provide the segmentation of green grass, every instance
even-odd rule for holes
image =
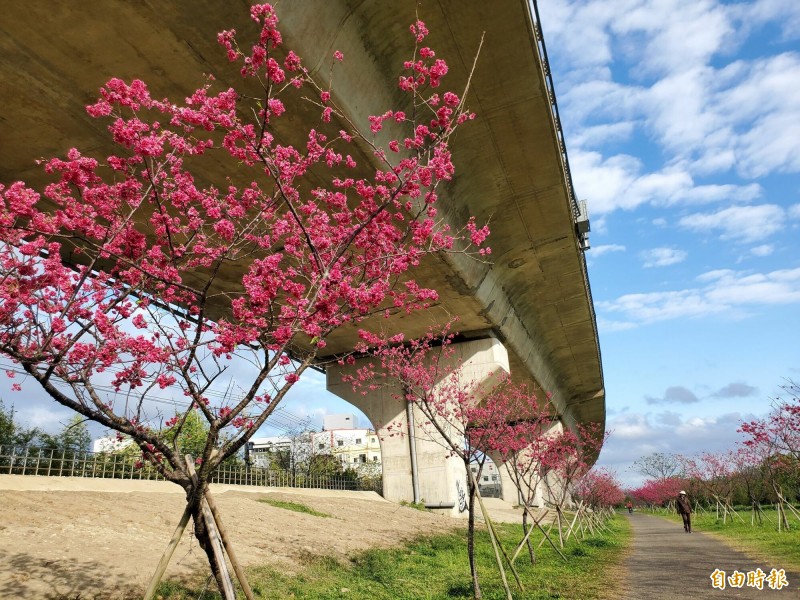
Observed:
[[[273,599],[339,599],[401,600],[471,598],[472,594],[464,530],[449,534],[417,539],[401,548],[368,550],[343,562],[329,556],[306,556],[300,571],[293,575],[268,566],[248,569],[249,581],[257,597]],[[546,543],[537,552],[537,564],[532,566],[526,554],[521,554],[515,563],[525,588],[523,593],[516,588],[512,575],[508,574],[514,598],[520,600],[546,599],[585,600],[618,597],[619,571],[631,534],[628,520],[618,517],[609,523],[611,532],[584,539],[579,545],[571,538],[565,551],[569,561],[565,563]],[[477,556],[481,589],[486,600],[505,598],[488,535],[482,529],[477,536]],[[159,590],[159,595],[168,600],[198,599],[206,579],[188,587],[168,581]],[[512,553],[521,533],[520,525],[498,525],[498,531],[508,552]],[[201,598],[219,598],[207,591]]]
[[[401,506],[402,506],[411,508],[425,512],[430,512],[429,509],[425,506],[424,502],[409,502],[404,500],[399,502]]]
[[[287,501],[283,501],[266,498],[257,500],[275,507],[319,517],[329,518],[333,515],[317,511],[301,503]]]
[[[790,527],[789,531],[777,532],[777,512],[773,509],[764,509],[765,516],[762,525],[751,526],[751,513],[746,508],[737,512],[742,520],[734,516],[723,525],[722,519],[717,520],[715,511],[696,513],[692,515],[692,531],[709,533],[716,536],[727,544],[756,558],[769,561],[772,566],[789,570],[800,571],[800,521],[791,514],[787,514]],[[677,522],[681,521],[680,516],[671,514],[666,517]]]

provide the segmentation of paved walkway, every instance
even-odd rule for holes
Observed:
[[[684,533],[682,525],[662,518],[638,513],[624,515],[630,519],[634,533],[632,554],[626,562],[627,574],[625,581],[626,600],[654,600],[682,598],[751,599],[765,600],[769,598],[800,598],[800,574],[787,572],[786,577],[789,585],[780,590],[771,589],[765,578],[762,590],[748,586],[746,580],[742,588],[731,587],[726,579],[724,590],[713,588],[710,576],[717,568],[730,576],[736,571],[745,574],[760,568],[768,577],[772,569],[785,569],[785,565],[764,563],[730,548],[711,536],[700,532]]]

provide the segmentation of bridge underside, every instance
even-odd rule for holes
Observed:
[[[512,0],[484,3],[443,0],[435,3],[329,0],[279,3],[278,7],[285,42],[326,78],[333,50],[343,51],[346,61],[335,70],[336,98],[355,122],[366,123],[367,116],[398,104],[396,77],[414,45],[408,30],[417,10],[432,32],[427,41],[450,65],[447,87],[463,89],[483,32],[484,43],[471,84],[468,103],[479,119],[460,130],[453,144],[457,175],[443,194],[443,211],[453,224],[462,224],[472,215],[491,226],[491,265],[457,255],[431,258],[414,277],[441,294],[432,314],[398,315],[380,327],[422,334],[433,320],[459,315],[458,329],[468,338],[497,338],[507,348],[512,375],[530,380],[552,393],[564,424],[605,421],[604,389],[596,327],[584,261],[575,227],[574,206],[569,194],[560,140],[528,1]],[[111,152],[104,123],[89,118],[82,107],[96,98],[98,88],[111,77],[144,79],[156,97],[183,98],[204,82],[202,73],[214,72],[225,87],[237,79],[215,39],[217,30],[234,27],[241,32],[252,30],[246,1],[205,3],[201,11],[193,0],[157,3],[99,0],[77,3],[56,3],[41,1],[8,3],[0,20],[0,64],[2,115],[0,119],[0,182],[22,179],[35,186],[45,180],[33,159],[64,154],[70,146],[102,157]],[[355,331],[342,329],[327,342],[332,353],[352,347]],[[207,179],[222,183],[230,173],[223,164],[209,166]],[[317,119],[316,109],[299,118]],[[240,274],[231,270],[230,286]]]

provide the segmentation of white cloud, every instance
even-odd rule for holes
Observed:
[[[750,251],[752,255],[760,257],[765,257],[771,255],[774,251],[774,246],[770,244],[765,244],[753,247]]]
[[[576,189],[580,190],[581,196],[589,198],[589,207],[593,214],[602,214],[618,208],[628,209],[635,208],[640,202],[625,193],[631,181],[640,168],[638,161],[633,157],[625,155],[618,155],[605,160],[599,152],[570,152],[570,162]]]
[[[625,246],[617,244],[609,244],[605,245],[601,245],[592,247],[591,252],[591,257],[598,257],[608,253],[617,252],[623,252],[626,250]]]
[[[614,321],[608,318],[608,314],[620,314],[626,329],[631,329],[631,323],[643,324],[681,318],[691,318],[724,313],[726,317],[740,318],[746,314],[745,310],[761,306],[779,304],[791,304],[800,302],[800,268],[751,274],[727,270],[720,270],[709,272],[699,277],[698,281],[707,285],[694,289],[622,295],[614,301],[600,302],[596,304],[599,311],[604,314],[605,331],[615,331]]]
[[[747,179],[771,174],[800,172],[800,95],[795,92],[800,76],[800,53],[795,51],[766,54],[735,60],[735,51],[753,35],[764,35],[760,28],[773,25],[782,28],[784,41],[799,38],[800,4],[791,0],[764,0],[760,2],[729,4],[714,0],[682,1],[617,0],[572,2],[553,0],[542,7],[544,30],[551,47],[555,45],[560,104],[567,130],[574,179],[582,193],[593,200],[595,212],[632,209],[646,203],[669,205],[683,202],[749,201],[761,194],[759,185],[696,186],[695,177],[734,172]],[[630,140],[639,134],[648,137],[664,154],[665,167],[645,169],[641,162],[627,155],[607,156],[586,152],[609,142]]]
[[[599,78],[584,77],[571,86],[566,86],[566,90],[559,98],[559,104],[569,116],[567,123],[572,123],[586,121],[600,121],[607,126],[610,122],[629,123],[638,120],[646,114],[642,110],[642,105],[648,88],[614,81],[607,78],[611,75],[603,72],[596,74]]]
[[[749,201],[761,195],[759,184],[737,185],[730,184],[722,185],[713,184],[697,185],[688,171],[679,167],[666,167],[659,171],[646,173],[640,160],[630,155],[620,154],[605,158],[599,152],[578,150],[570,152],[570,162],[576,189],[580,190],[581,196],[589,199],[592,214],[604,214],[618,209],[631,210],[647,203],[660,206],[705,204],[724,200],[728,202]]]
[[[736,3],[727,8],[738,18],[742,20],[744,25],[756,26],[773,21],[780,26],[782,35],[782,42],[800,38],[800,5],[794,0],[757,0],[752,3]]]
[[[705,290],[705,297],[712,302],[729,306],[783,304],[800,302],[800,268],[787,270],[780,270],[764,274],[759,273],[747,275],[736,273],[729,273],[718,278],[711,287]]]
[[[674,203],[681,201],[688,204],[703,204],[721,201],[736,202],[746,202],[760,197],[762,192],[761,187],[758,183],[744,185],[722,184],[710,184],[695,186],[687,190],[681,195],[674,199]]]
[[[706,63],[688,63],[683,69],[668,73],[647,88],[604,82],[601,92],[618,97],[634,94],[638,105],[624,119],[641,123],[673,161],[686,161],[690,172],[700,174],[721,173],[734,169],[746,178],[758,177],[773,172],[797,172],[800,168],[798,153],[800,146],[800,101],[794,91],[800,74],[800,54],[784,53],[775,56],[733,62],[718,69]],[[586,86],[591,90],[593,86],[588,82]]]
[[[688,229],[699,232],[720,231],[720,238],[724,240],[729,239],[745,242],[751,242],[765,239],[777,232],[784,226],[785,212],[781,207],[773,204],[749,206],[735,206],[723,209],[713,213],[697,213],[680,218],[679,224]]]
[[[752,419],[756,415],[744,415],[735,412],[707,417],[689,417],[673,411],[664,411],[657,414],[625,413],[608,421],[607,428],[611,434],[600,455],[598,465],[617,469],[626,485],[637,485],[644,479],[633,471],[633,461],[654,452],[691,456],[706,452],[721,452],[735,448],[742,436],[736,431],[742,421]]]
[[[42,402],[41,404],[30,406],[24,405],[15,407],[15,419],[26,427],[39,428],[48,432],[58,432],[74,413],[50,400],[50,403]]]
[[[771,60],[771,64],[766,65],[761,69],[755,69],[751,80],[746,83],[751,86],[758,86],[759,92],[753,100],[752,111],[759,111],[751,124],[735,142],[740,159],[738,167],[739,172],[748,177],[759,177],[774,172],[795,173],[800,171],[800,101],[797,97],[796,91],[797,83],[800,79],[800,55],[782,55]]]
[[[708,0],[697,0],[690,2],[679,0],[663,0],[659,2],[639,2],[635,8],[619,14],[612,24],[612,28],[617,34],[638,37],[645,33],[644,44],[638,43],[632,48],[632,57],[640,61],[643,69],[656,72],[672,72],[682,69],[688,64],[705,63],[722,49],[735,42],[735,32],[729,16],[718,3]]]
[[[628,414],[614,420],[613,431],[613,436],[617,439],[640,440],[648,437],[652,431],[652,427],[645,415],[639,414]]]
[[[628,321],[643,323],[662,321],[678,318],[697,317],[727,311],[727,306],[715,304],[707,300],[702,292],[695,290],[682,290],[678,291],[628,294],[621,296],[614,301],[597,303],[598,309],[610,313],[620,313],[626,316]]]
[[[721,124],[713,113],[706,110],[709,99],[709,86],[713,76],[713,70],[704,66],[695,66],[690,69],[667,76],[661,79],[641,95],[642,103],[641,107],[647,128],[656,135],[656,141],[674,156],[685,157],[690,151],[708,143],[708,136],[715,132],[718,137]]]
[[[606,30],[607,26],[616,15],[617,11],[625,7],[634,5],[636,1],[614,2],[571,2],[567,0],[555,0],[541,4],[540,9],[544,32],[547,40],[553,40],[552,44],[558,46],[564,53],[571,65],[576,68],[585,69],[609,63],[612,57],[610,33]],[[581,31],[580,37],[573,34],[577,30]],[[593,52],[586,52],[586,47],[591,47]]]
[[[689,64],[685,69],[668,74],[645,90],[636,85],[636,94],[639,101],[638,111],[626,116],[627,121],[634,118],[655,136],[655,141],[668,152],[673,161],[686,161],[692,173],[722,173],[733,169],[746,178],[758,177],[774,172],[796,172],[800,169],[798,123],[800,119],[800,100],[794,90],[800,74],[800,56],[795,52],[749,60],[738,60],[719,68],[697,63]],[[624,89],[614,91],[617,96],[625,95]]]
[[[728,277],[736,275],[736,271],[729,269],[715,269],[717,270],[708,271],[696,277],[696,280],[700,282],[711,282]]]
[[[668,266],[682,262],[687,258],[688,253],[682,250],[664,247],[660,247],[644,251],[640,254],[643,260],[643,266],[647,268]]]
[[[795,204],[788,207],[787,212],[788,216],[792,219],[796,219],[800,220],[800,204]]]
[[[620,122],[589,126],[584,128],[575,134],[571,139],[571,143],[579,147],[584,148],[601,146],[606,144],[628,140],[634,131],[635,123],[631,121],[624,121]]]
[[[631,321],[623,321],[606,319],[602,317],[598,316],[597,321],[598,328],[601,333],[610,333],[635,329],[638,325],[638,323]]]

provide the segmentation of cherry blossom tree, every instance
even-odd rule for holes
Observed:
[[[739,429],[746,437],[742,444],[751,453],[759,457],[767,483],[772,489],[779,513],[779,526],[788,529],[789,524],[786,515],[786,508],[794,512],[793,507],[787,502],[783,487],[796,488],[800,487],[800,404],[800,385],[790,380],[782,388],[788,397],[784,398],[779,397],[773,400],[773,409],[767,417],[743,423]]]
[[[477,482],[488,451],[502,449],[513,437],[508,431],[520,428],[518,417],[528,415],[537,410],[535,396],[523,393],[504,373],[489,375],[490,384],[472,380],[464,364],[456,357],[453,348],[454,336],[449,323],[440,328],[431,328],[425,336],[406,342],[402,335],[384,336],[362,332],[363,343],[359,350],[372,359],[359,368],[354,375],[345,375],[345,381],[353,384],[354,389],[368,391],[383,385],[399,391],[394,394],[398,401],[411,403],[422,415],[421,432],[430,440],[441,445],[443,454],[460,459],[467,476],[467,507],[468,513],[467,544],[474,598],[481,598],[475,554],[475,525],[476,509],[479,505],[486,522],[508,598],[512,596],[506,578],[501,551],[520,585],[519,579],[511,561],[499,543],[496,533],[482,502]],[[388,424],[387,429],[394,431],[390,435],[403,435],[402,424]],[[473,464],[480,465],[477,477],[470,471]]]
[[[717,513],[717,519],[722,512],[723,522],[727,522],[728,516],[738,515],[734,510],[731,499],[734,488],[736,459],[733,451],[717,453],[705,452],[696,457],[689,457],[684,459],[684,468],[686,475],[691,481],[695,482],[704,495],[714,501]]]
[[[601,530],[607,529],[605,522],[614,516],[614,507],[622,504],[625,499],[625,494],[619,481],[614,473],[607,469],[593,467],[578,480],[574,487],[574,496],[578,503],[578,512],[575,519],[583,535],[586,528],[591,533]],[[575,526],[571,525],[573,531]]]
[[[738,430],[747,436],[743,443],[747,447],[755,448],[760,447],[764,453],[783,455],[791,462],[800,463],[800,385],[790,381],[781,388],[788,395],[788,399],[776,398],[773,402],[773,411],[765,418],[743,423]]]
[[[547,514],[547,510],[537,515],[531,514],[531,507],[535,504],[541,487],[545,488],[550,501],[556,508],[560,547],[564,547],[563,529],[563,510],[568,503],[573,485],[586,473],[594,462],[607,436],[602,434],[598,423],[578,424],[574,430],[551,430],[550,425],[559,417],[548,392],[542,400],[524,386],[510,386],[500,391],[506,396],[506,404],[517,409],[508,413],[507,423],[499,424],[496,434],[488,439],[489,449],[500,458],[518,491],[523,509],[523,538],[513,558],[518,554],[523,545],[527,545],[531,564],[535,563],[535,553],[529,538],[534,528],[539,529],[557,552],[562,554],[540,523]],[[532,519],[532,526],[528,526],[528,518]]]
[[[764,497],[768,489],[768,477],[765,472],[769,465],[769,457],[762,454],[762,448],[758,446],[753,447],[741,444],[736,449],[732,456],[734,463],[735,479],[742,493],[752,508],[751,525],[755,525],[757,520],[759,524],[763,524],[763,512],[761,508],[761,501]]]
[[[575,487],[575,496],[589,506],[598,509],[610,508],[621,505],[625,499],[625,494],[616,475],[608,469],[600,468],[592,468],[578,481]]]
[[[560,542],[563,549],[562,525],[562,508],[566,503],[573,483],[587,471],[596,458],[605,439],[598,424],[577,425],[575,429],[548,435],[547,427],[552,421],[553,413],[548,398],[542,402],[524,385],[515,384],[507,375],[491,374],[482,381],[473,381],[468,374],[468,364],[462,364],[454,354],[453,335],[448,324],[440,329],[432,329],[422,338],[406,341],[402,335],[388,336],[361,332],[363,343],[359,349],[366,359],[353,374],[344,375],[344,380],[354,385],[354,391],[368,393],[382,385],[394,390],[396,400],[412,404],[423,415],[423,428],[432,440],[441,444],[445,453],[460,460],[468,477],[468,516],[467,543],[474,597],[479,598],[481,594],[474,554],[474,530],[476,503],[483,507],[477,482],[470,469],[473,463],[482,464],[487,452],[507,463],[527,462],[523,470],[545,480],[558,515]],[[483,510],[508,598],[511,594],[505,576],[501,552],[515,576],[514,557],[508,557],[497,542],[495,532],[488,514]],[[389,423],[386,430],[402,433],[402,425]],[[535,493],[535,484],[527,492]],[[528,538],[527,533],[517,552]]]
[[[217,38],[242,78],[240,89],[222,89],[212,77],[183,102],[154,98],[144,81],[109,80],[87,113],[106,122],[118,152],[100,159],[70,148],[65,157],[41,161],[52,182],[38,191],[19,181],[0,187],[0,352],[18,365],[8,376],[24,374],[13,386],[38,385],[58,403],[133,440],[146,460],[186,491],[187,507],[182,523],[193,517],[195,532],[226,599],[224,547],[249,598],[253,596],[239,570],[207,486],[210,476],[220,463],[240,450],[269,417],[293,384],[321,355],[331,332],[391,308],[408,311],[423,308],[438,297],[407,274],[430,252],[482,253],[488,230],[469,220],[462,231],[451,231],[437,213],[438,188],[455,175],[449,143],[458,126],[474,117],[465,107],[463,95],[439,90],[448,65],[423,43],[428,32],[421,20],[411,25],[410,58],[399,81],[403,104],[375,114],[364,131],[340,109],[330,85],[317,83],[295,53],[283,47],[276,14],[269,4],[258,4],[249,10],[258,30],[254,42],[240,42],[236,31],[222,31]],[[200,415],[209,427],[201,451],[188,462],[175,441],[191,415]],[[254,373],[237,394],[220,400],[212,394],[231,366],[246,360]],[[303,132],[282,125],[304,101],[317,108],[320,122]],[[159,390],[178,391],[179,411],[168,419],[147,398]],[[210,164],[221,164],[228,176],[209,182]],[[214,542],[212,521],[218,525],[223,540]],[[331,59],[332,66],[345,58],[337,51]],[[290,129],[297,144],[280,136]]]
[[[535,551],[530,539],[533,529],[538,528],[560,555],[560,551],[540,524],[550,510],[546,508],[538,514],[533,514],[531,507],[535,505],[540,486],[549,469],[545,459],[549,445],[554,441],[548,431],[557,414],[548,394],[541,398],[526,385],[508,385],[505,389],[497,391],[506,395],[510,404],[517,407],[512,421],[503,424],[496,433],[488,441],[488,449],[506,470],[517,491],[523,511],[522,526],[522,539],[515,553],[515,558],[523,545],[527,547],[531,565],[536,563]]]
[[[800,385],[790,379],[782,388],[787,397],[783,398],[779,397],[773,401],[773,410],[767,419],[753,421],[742,425],[741,430],[749,436],[754,443],[766,439],[778,451],[793,456],[796,460],[800,460]]]
[[[601,426],[597,423],[577,424],[574,429],[564,429],[550,438],[540,458],[545,474],[542,481],[548,493],[549,501],[555,506],[560,545],[564,547],[563,531],[566,523],[564,511],[572,501],[571,495],[574,490],[574,485],[590,470],[609,434],[602,434]]]
[[[630,492],[633,497],[651,507],[660,506],[666,506],[676,498],[681,489],[686,489],[687,485],[686,480],[680,477],[665,477],[663,478],[655,478],[646,480],[642,485]]]

